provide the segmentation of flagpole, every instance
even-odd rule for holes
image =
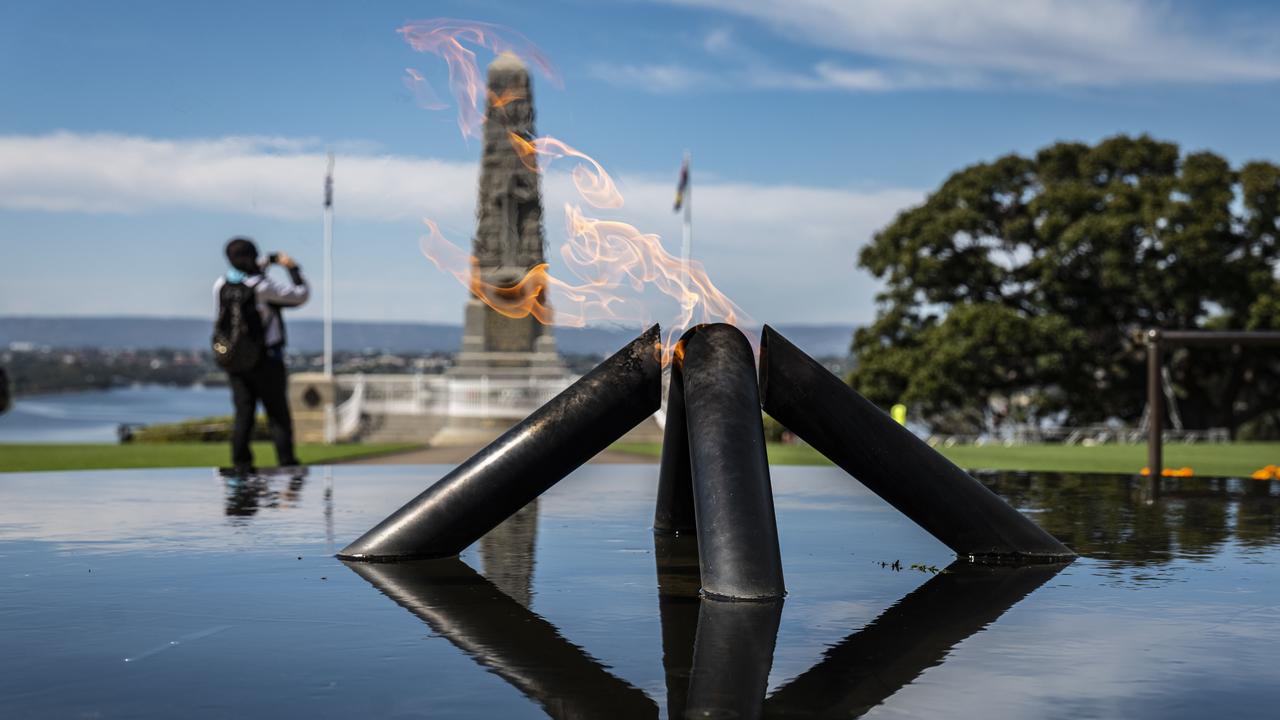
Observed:
[[[682,251],[682,267],[684,272],[686,289],[690,283],[690,267],[692,244],[692,218],[691,214],[692,198],[692,185],[691,154],[687,149],[684,153],[684,166],[688,172],[688,179],[683,196]]]
[[[325,186],[324,209],[324,243],[323,346],[324,375],[331,388],[332,392],[336,394],[336,386],[333,382],[333,340],[332,333],[333,299],[332,295],[333,287],[332,251],[333,239],[333,182],[334,154],[329,152]],[[336,441],[336,396],[331,396],[325,408],[325,442],[330,445]]]

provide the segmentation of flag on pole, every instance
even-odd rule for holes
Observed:
[[[682,163],[682,165],[676,192],[673,211],[678,213],[683,207],[685,196],[689,181],[689,161],[687,155]]]

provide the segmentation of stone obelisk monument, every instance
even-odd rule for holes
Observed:
[[[545,261],[539,173],[527,167],[510,140],[511,132],[529,140],[534,137],[534,115],[530,76],[526,67],[514,54],[502,53],[488,67],[488,89],[477,210],[477,227],[471,251],[478,263],[477,271],[484,282],[501,287],[512,287],[532,268]],[[500,379],[561,378],[567,375],[549,328],[531,316],[512,318],[501,315],[474,296],[466,305],[462,347],[449,374],[455,377]]]

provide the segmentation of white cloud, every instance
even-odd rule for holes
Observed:
[[[133,213],[173,207],[249,214],[285,219],[310,219],[316,217],[322,198],[322,181],[326,160],[323,150],[311,139],[245,137],[187,140],[167,140],[107,134],[76,134],[63,132],[39,136],[0,136],[0,207],[26,210]],[[344,214],[367,220],[396,220],[428,214],[436,207],[470,207],[474,202],[475,164],[383,155],[348,154],[340,156],[335,170]],[[342,146],[360,151],[369,146],[359,143]]]
[[[173,210],[191,210],[303,221],[309,233],[319,218],[325,157],[316,142],[284,138],[229,138],[182,140],[66,132],[39,136],[0,136],[0,209],[71,213],[135,214],[137,227],[149,222],[147,214]],[[760,322],[856,322],[871,318],[876,281],[855,269],[857,250],[898,211],[923,199],[923,192],[911,189],[852,190],[843,188],[717,182],[695,172],[692,199],[696,221],[695,252],[719,287]],[[394,234],[398,226],[386,222],[433,217],[456,244],[467,246],[474,219],[476,164],[418,157],[347,154],[337,157],[336,198],[346,237]],[[631,223],[643,231],[663,235],[668,248],[678,247],[681,221],[671,210],[675,178],[648,178],[614,172],[627,201],[624,207],[607,212],[583,207],[588,215]],[[564,166],[549,175],[545,183],[545,215],[552,270],[556,271],[565,226],[561,208],[565,202],[579,203]],[[351,310],[356,316],[383,317],[393,308],[410,308],[419,303],[391,286],[378,286],[376,310]],[[62,297],[30,298],[47,312],[77,312],[55,306]],[[417,248],[417,231],[405,231],[404,248]],[[140,308],[101,308],[99,312],[138,312]],[[404,261],[402,254],[382,261],[399,267]],[[437,274],[424,257],[423,276]],[[360,260],[375,269],[377,258]],[[60,271],[31,267],[31,273]],[[395,319],[412,319],[395,310]]]
[[[593,77],[618,85],[640,88],[650,92],[659,93],[681,92],[706,85],[716,80],[716,75],[675,63],[653,64],[603,63],[594,63],[588,70]]]
[[[993,85],[1053,85],[1106,86],[1130,83],[1225,82],[1265,82],[1280,79],[1280,56],[1273,41],[1259,34],[1258,27],[1269,26],[1268,18],[1256,18],[1254,23],[1211,33],[1206,22],[1169,3],[1144,0],[796,0],[782,4],[766,0],[660,0],[669,3],[714,9],[754,19],[795,42],[857,57],[819,63],[805,71],[781,71],[768,62],[751,67],[725,67],[718,71],[686,69],[687,77],[699,79],[697,85],[710,85],[718,75],[734,86],[861,91]],[[711,55],[723,55],[732,39],[727,31],[717,29],[702,43]]]

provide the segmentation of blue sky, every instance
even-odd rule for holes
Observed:
[[[219,253],[226,236],[243,233],[292,253],[319,279],[320,189],[325,147],[338,151],[337,313],[340,318],[458,322],[465,291],[420,256],[421,217],[435,217],[455,243],[469,240],[478,144],[461,139],[453,112],[421,110],[402,82],[406,66],[419,69],[443,91],[444,62],[412,51],[394,31],[406,21],[442,16],[498,23],[521,31],[553,60],[563,79],[562,90],[536,76],[537,128],[592,154],[614,174],[628,200],[615,216],[678,243],[680,225],[668,206],[682,150],[694,152],[696,253],[720,287],[759,321],[860,323],[872,317],[875,283],[855,268],[856,252],[875,230],[963,165],[1068,139],[1091,141],[1116,133],[1148,133],[1239,161],[1277,158],[1276,118],[1280,116],[1280,10],[1265,2],[1031,1],[796,0],[792,2],[676,0],[669,2],[437,2],[9,3],[0,8],[0,231],[6,278],[0,285],[0,314],[134,314],[196,316],[210,313],[208,286],[222,268]],[[561,244],[566,183],[552,175],[546,180],[549,247]],[[300,312],[318,316],[319,302]]]

